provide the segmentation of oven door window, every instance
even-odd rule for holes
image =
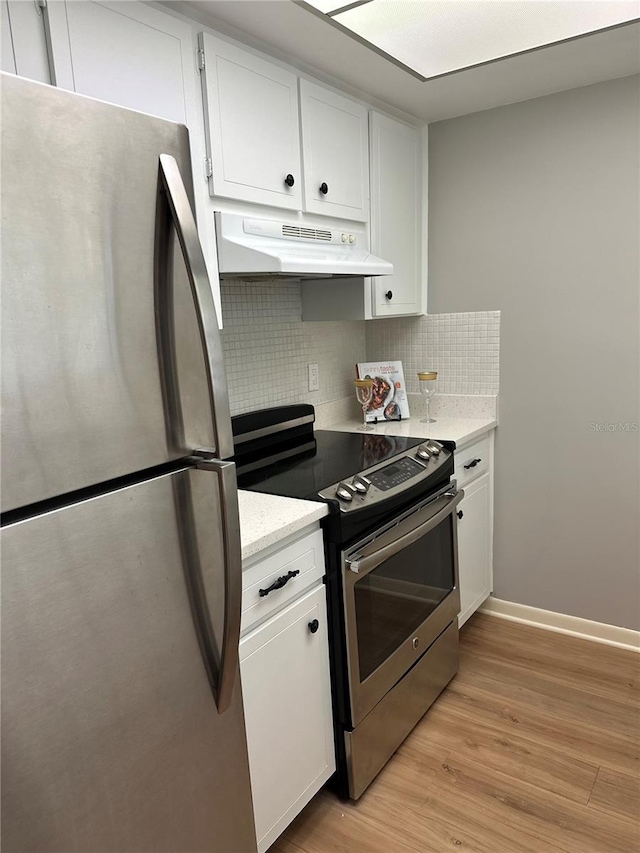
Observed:
[[[366,574],[354,584],[355,609],[360,681],[364,681],[376,669],[420,626],[454,588],[453,520],[450,515],[428,533]]]

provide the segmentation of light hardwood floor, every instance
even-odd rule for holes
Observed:
[[[270,853],[445,853],[452,850],[491,853],[630,853],[640,850],[640,656],[634,653],[477,614],[461,630],[461,661],[459,673],[358,802],[345,804],[326,791],[320,792],[271,849]]]

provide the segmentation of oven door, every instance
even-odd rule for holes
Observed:
[[[351,709],[351,724],[354,728],[412,666],[459,613],[458,566],[456,508],[465,494],[451,483],[436,495],[342,554],[343,587]]]

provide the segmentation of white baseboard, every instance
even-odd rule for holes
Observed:
[[[640,652],[640,631],[624,628],[547,610],[489,597],[479,609],[484,613],[511,621],[520,623],[633,651]]]

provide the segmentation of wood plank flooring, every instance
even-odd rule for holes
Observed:
[[[640,850],[640,655],[476,613],[461,631],[461,662],[458,674],[357,804],[340,802],[331,792],[321,791],[271,849],[271,853],[445,853],[452,850],[473,853],[632,853]]]

